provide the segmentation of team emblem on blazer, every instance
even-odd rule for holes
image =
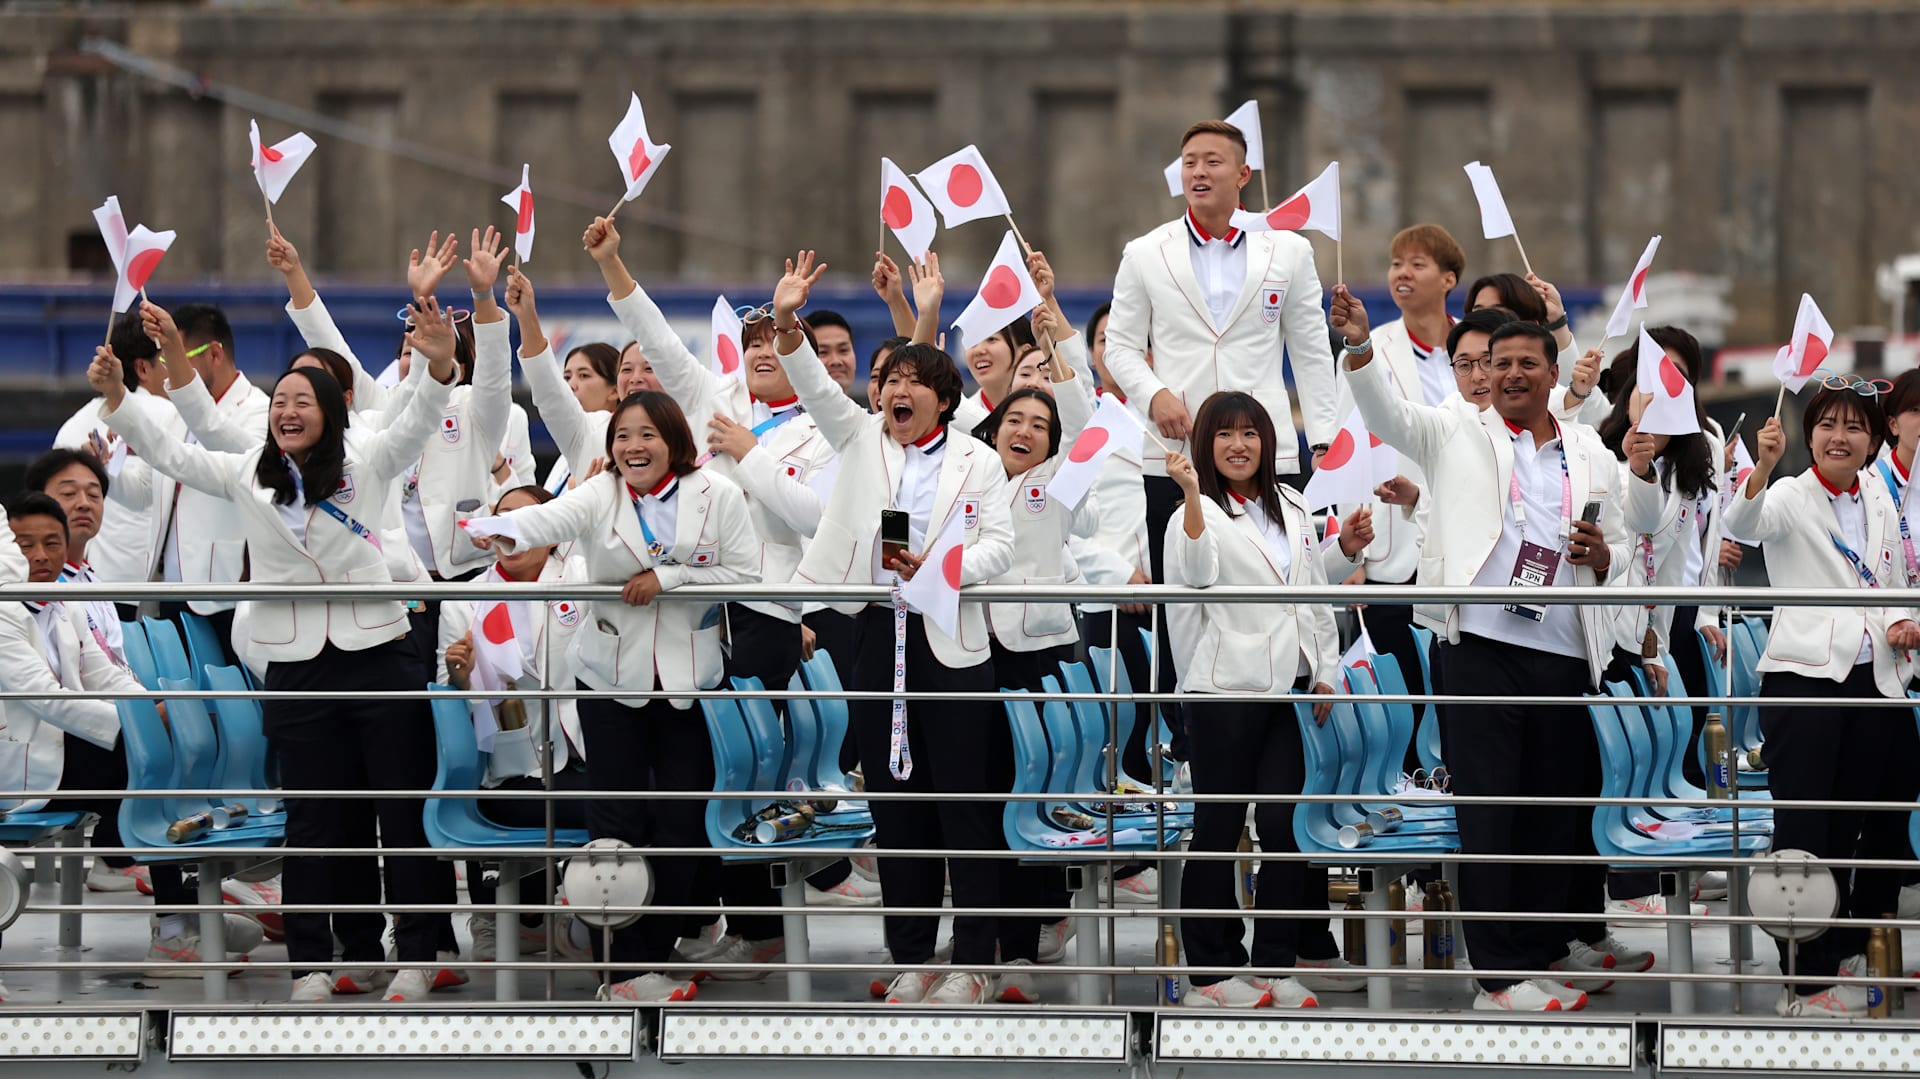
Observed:
[[[574,626],[579,622],[581,611],[579,606],[575,601],[567,600],[561,600],[554,603],[553,608],[556,619],[561,626],[568,627]]]
[[[785,466],[785,471],[788,478],[793,479],[797,479],[799,475],[799,470],[797,466],[790,464]]]
[[[1262,312],[1262,317],[1265,322],[1271,324],[1277,323],[1284,291],[1283,289],[1269,287],[1264,290]]]
[[[461,437],[461,431],[459,419],[456,414],[449,413],[443,416],[440,427],[440,433],[443,440],[450,444],[457,444]]]
[[[975,500],[967,500],[962,502],[963,518],[963,528],[969,530],[977,528],[979,523],[979,503]]]
[[[715,557],[715,551],[711,548],[696,548],[692,558],[688,564],[696,566],[704,566],[713,564]]]
[[[1029,485],[1026,490],[1025,499],[1028,512],[1036,514],[1044,512],[1047,503],[1045,490],[1043,486]]]
[[[344,504],[352,501],[356,493],[353,479],[350,472],[342,475],[339,487],[333,497],[333,501],[338,504]]]

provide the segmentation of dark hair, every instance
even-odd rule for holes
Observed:
[[[566,362],[576,355],[584,356],[596,375],[612,387],[617,387],[619,362],[622,351],[607,343],[595,341],[582,344],[570,349],[563,359],[562,368],[564,372]]]
[[[1559,350],[1552,334],[1537,323],[1516,318],[1497,328],[1490,336],[1489,349],[1490,355],[1494,345],[1502,341],[1512,339],[1524,339],[1536,342],[1541,346],[1545,360],[1550,365],[1557,365]]]
[[[771,340],[775,337],[777,329],[774,318],[766,318],[743,325],[741,341],[743,350],[764,340]],[[811,350],[817,351],[817,339],[809,320],[796,316],[796,323]]]
[[[814,311],[803,321],[815,329],[826,327],[836,327],[848,333],[850,339],[853,335],[852,328],[844,316],[838,312],[828,309],[820,309]]]
[[[1028,399],[1040,400],[1046,405],[1050,413],[1047,451],[1045,459],[1050,459],[1058,453],[1062,434],[1056,400],[1051,393],[1032,387],[1024,387],[1010,393],[973,431],[975,437],[997,447],[996,436],[1010,405]]]
[[[323,347],[308,347],[295,354],[289,361],[287,369],[292,370],[297,362],[303,357],[311,356],[331,375],[342,388],[343,393],[350,391],[353,385],[353,368],[349,361],[337,351]]]
[[[129,316],[116,320],[109,346],[123,364],[123,382],[129,392],[137,391],[140,387],[137,371],[137,361],[154,362],[158,354],[158,347],[151,338],[147,337],[137,316]]]
[[[534,484],[528,484],[514,487],[502,492],[494,504],[493,509],[496,514],[500,512],[499,507],[506,497],[516,494],[525,494],[533,497],[535,505],[544,504],[553,500],[556,496],[545,488]]]
[[[1185,145],[1195,137],[1202,134],[1217,134],[1225,137],[1239,147],[1243,163],[1248,156],[1248,144],[1245,136],[1239,127],[1224,120],[1204,120],[1190,126],[1182,135],[1180,146],[1183,152]]]
[[[1460,340],[1466,333],[1479,332],[1492,334],[1515,320],[1515,316],[1501,308],[1486,308],[1468,313],[1455,321],[1448,333],[1445,344],[1447,359],[1451,361]]]
[[[1233,426],[1249,426],[1255,429],[1261,441],[1254,486],[1262,493],[1262,508],[1270,522],[1284,530],[1285,524],[1277,494],[1278,477],[1274,459],[1278,449],[1275,428],[1269,413],[1255,397],[1241,391],[1222,391],[1210,395],[1202,404],[1194,421],[1190,445],[1194,451],[1198,485],[1202,495],[1211,499],[1232,517],[1239,513],[1231,503],[1227,488],[1213,460],[1213,445],[1219,431]],[[1199,467],[1198,455],[1206,453],[1205,467]]]
[[[109,477],[103,464],[90,450],[79,450],[57,447],[40,455],[28,465],[25,476],[25,487],[30,491],[45,492],[53,477],[75,464],[82,465],[92,472],[99,482],[102,496],[107,494],[110,484]]]
[[[909,342],[893,351],[880,366],[877,377],[882,384],[895,372],[914,375],[925,386],[933,392],[941,405],[940,424],[950,423],[963,394],[963,385],[955,362],[946,352],[931,344]]]
[[[1696,393],[1695,402],[1696,418],[1703,430],[1687,435],[1671,436],[1660,456],[1672,466],[1660,482],[1664,491],[1678,490],[1684,495],[1695,500],[1716,489],[1716,463],[1705,432],[1707,419]],[[1631,425],[1630,410],[1637,379],[1638,347],[1635,343],[1616,355],[1607,373],[1619,384],[1610,395],[1614,407],[1597,428],[1598,435],[1616,457],[1624,461],[1623,441]],[[1672,325],[1646,329],[1656,343],[1678,355],[1689,381],[1697,385],[1703,361],[1698,341],[1688,332]]]
[[[1416,224],[1400,230],[1390,242],[1390,257],[1397,257],[1407,252],[1415,251],[1427,254],[1442,271],[1454,273],[1456,280],[1464,273],[1465,257],[1460,245],[1445,228],[1435,224]]]
[[[325,369],[297,368],[283,373],[273,388],[276,394],[280,384],[293,377],[303,378],[310,384],[323,418],[323,431],[300,468],[301,485],[307,506],[313,506],[335,494],[340,488],[345,471],[344,433],[348,423],[348,412],[341,385]],[[260,487],[273,491],[275,505],[292,505],[296,498],[296,488],[291,471],[279,446],[269,417],[265,442],[256,465],[255,480]]]
[[[1109,314],[1111,309],[1111,300],[1099,304],[1086,319],[1083,330],[1087,346],[1090,350],[1094,339],[1096,329]]]
[[[218,342],[232,362],[237,363],[234,350],[234,336],[229,320],[219,308],[209,304],[194,303],[182,305],[171,313],[183,341],[198,337]]]
[[[1803,445],[1811,452],[1814,428],[1820,420],[1832,414],[1842,419],[1850,412],[1858,416],[1867,428],[1871,438],[1866,460],[1870,463],[1877,456],[1885,440],[1886,427],[1885,416],[1877,396],[1862,395],[1849,388],[1837,389],[1821,386],[1806,405],[1802,420]]]
[[[870,377],[878,371],[883,354],[888,354],[910,343],[910,337],[896,335],[888,338],[879,343],[869,356]]]
[[[17,495],[7,503],[6,510],[8,517],[15,520],[31,516],[47,516],[59,521],[64,535],[71,537],[65,511],[55,499],[40,491],[26,491]]]
[[[683,476],[695,470],[698,455],[693,436],[684,415],[676,401],[665,392],[642,390],[628,396],[616,406],[607,425],[605,451],[609,463],[614,462],[613,445],[615,433],[625,412],[633,407],[643,410],[660,434],[669,454],[669,469],[674,475]]]
[[[1476,310],[1475,301],[1481,291],[1487,287],[1495,288],[1499,298],[1497,305],[1510,311],[1519,319],[1536,323],[1545,323],[1547,316],[1545,303],[1521,275],[1510,273],[1499,273],[1477,278],[1465,293],[1465,311],[1470,313]]]
[[[1891,391],[1882,396],[1882,409],[1884,417],[1891,418],[1911,409],[1920,408],[1920,369],[1910,369],[1897,376],[1893,381]]]

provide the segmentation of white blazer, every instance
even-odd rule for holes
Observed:
[[[519,487],[533,484],[537,481],[536,460],[530,444],[530,421],[525,409],[517,403],[512,403],[509,408],[508,428],[499,453],[507,460],[509,476],[505,483],[495,480],[490,486],[489,506],[507,491]]]
[[[814,535],[792,579],[818,584],[872,583],[881,511],[889,507],[904,467],[904,449],[886,430],[886,418],[866,411],[844,394],[804,340],[793,353],[779,357],[798,395],[840,459],[840,472]],[[961,569],[961,585],[983,582],[1009,570],[1013,559],[1013,530],[1006,508],[1004,467],[992,449],[949,425],[929,528],[931,536],[957,511],[963,514],[965,549]],[[953,639],[930,621],[925,626],[929,647],[942,664],[956,668],[974,666],[990,658],[987,620],[979,602],[960,602],[959,635]],[[830,605],[841,613],[856,614],[865,604],[857,602]]]
[[[1469,587],[1491,555],[1501,535],[1513,466],[1513,448],[1500,416],[1490,408],[1485,414],[1456,394],[1438,406],[1418,405],[1395,392],[1384,365],[1374,361],[1348,374],[1349,385],[1369,432],[1413,459],[1425,471],[1431,506],[1417,578],[1422,585]],[[1605,504],[1600,525],[1610,550],[1610,577],[1628,572],[1633,551],[1621,511],[1621,466],[1591,428],[1566,421],[1560,427],[1576,514],[1587,500]],[[1598,685],[1612,654],[1618,613],[1602,605],[1578,608],[1592,684]],[[1416,608],[1415,617],[1454,644],[1460,639],[1459,605]],[[1590,587],[1598,582],[1592,569],[1574,565],[1574,584]]]
[[[1247,273],[1224,329],[1216,329],[1192,268],[1190,248],[1194,241],[1183,216],[1128,243],[1117,273],[1107,331],[1106,365],[1138,412],[1145,417],[1158,390],[1170,390],[1193,414],[1212,393],[1228,389],[1249,392],[1268,410],[1276,428],[1276,463],[1282,476],[1300,471],[1297,441],[1282,360],[1282,349],[1290,356],[1310,444],[1329,443],[1337,433],[1335,374],[1318,278],[1309,241],[1289,232],[1245,233]],[[1150,441],[1144,449],[1145,474],[1165,476],[1164,453]],[[1150,342],[1157,366],[1149,367],[1144,354]],[[1173,447],[1192,456],[1187,442]]]
[[[1181,652],[1179,689],[1183,692],[1289,692],[1304,665],[1314,681],[1338,688],[1340,646],[1331,607],[1323,604],[1191,604]],[[1243,512],[1230,513],[1210,499],[1202,499],[1203,533],[1197,540],[1186,535],[1183,511],[1176,511],[1168,522],[1165,547],[1168,583],[1203,589],[1217,584],[1325,586],[1312,518],[1300,494],[1285,484],[1278,487],[1291,555],[1286,573],[1282,574],[1256,524]]]
[[[1645,556],[1640,546],[1642,535],[1650,538],[1655,568],[1654,583],[1661,587],[1696,586],[1703,582],[1684,580],[1690,545],[1696,544],[1709,582],[1714,583],[1721,539],[1721,514],[1719,510],[1719,471],[1725,444],[1713,429],[1705,433],[1714,470],[1706,497],[1705,529],[1701,529],[1696,501],[1676,490],[1663,490],[1661,483],[1644,481],[1622,468],[1625,495],[1625,520],[1633,548],[1627,573],[1610,575],[1610,582],[1626,586],[1646,586]],[[1644,604],[1624,604],[1619,610],[1619,644],[1635,655],[1641,654],[1647,619]],[[1652,623],[1662,652],[1671,650],[1673,606],[1656,607]],[[1718,625],[1718,606],[1699,604],[1692,630]]]
[[[0,689],[35,694],[29,698],[0,701],[0,788],[55,792],[59,787],[64,765],[64,735],[70,733],[106,750],[118,743],[121,725],[115,703],[108,700],[74,698],[73,691],[140,692],[144,687],[104,653],[85,626],[84,615],[78,606],[59,604],[61,615],[53,623],[60,662],[58,676],[46,659],[46,641],[34,617],[24,603],[0,603]],[[0,810],[36,811],[44,807],[46,799],[0,802]]]
[[[171,440],[151,413],[148,403],[130,394],[110,417],[114,427],[156,471],[175,477],[184,488],[230,507],[239,521],[234,542],[248,545],[253,581],[278,584],[392,582],[382,545],[315,506],[304,507],[307,519],[304,544],[285,524],[271,490],[256,485],[255,472],[264,442],[240,453],[223,453]],[[365,650],[407,634],[407,607],[398,601],[250,600],[246,641],[235,648],[265,662],[295,662],[314,658],[329,641],[343,651]],[[346,467],[340,489],[329,499],[337,509],[371,529],[378,529],[381,497],[433,436],[451,388],[428,378],[386,429],[345,441]]]
[[[1063,431],[1079,432],[1090,421],[1095,402],[1090,358],[1084,338],[1075,331],[1055,341],[1061,360],[1076,373],[1073,379],[1053,385],[1051,389],[1061,414],[1060,418]],[[977,428],[991,415],[992,409],[981,390],[962,398],[956,408],[952,423],[969,434],[976,434]]]
[[[131,505],[113,496],[123,484],[124,465],[115,470],[109,461],[109,490],[97,535],[88,553],[98,579],[104,582],[146,582],[159,556],[157,531],[161,525],[154,518],[150,498],[140,505]],[[110,425],[98,415],[105,400],[96,397],[84,405],[60,427],[52,444],[56,448],[88,450],[90,434],[108,435]],[[176,414],[168,420],[177,437],[184,437],[186,429]],[[143,387],[132,392],[150,396]]]
[[[1422,521],[1415,516],[1416,507],[1379,504],[1372,518],[1376,536],[1363,553],[1367,580],[1388,583],[1411,582],[1417,572],[1422,542]],[[1425,404],[1425,391],[1404,319],[1396,319],[1377,328],[1370,334],[1376,363],[1385,361],[1392,390],[1406,400]],[[1413,458],[1396,450],[1396,474],[1407,478],[1425,490],[1425,472]],[[1336,411],[1343,421],[1352,403],[1352,394],[1345,365],[1339,365],[1340,403]],[[1356,506],[1339,506],[1342,516]]]
[[[738,463],[728,454],[715,453],[705,467],[735,482],[746,492],[754,532],[760,543],[760,580],[771,585],[790,581],[812,530],[797,527],[793,520],[817,519],[821,498],[807,483],[829,466],[836,456],[832,444],[818,435],[816,423],[804,413],[778,426],[763,443]],[[698,444],[704,444],[709,421],[716,412],[752,429],[758,421],[753,398],[743,378],[718,375],[690,351],[643,289],[637,286],[626,298],[608,301],[625,329],[635,338],[666,393],[680,405]],[[795,624],[800,620],[802,603],[750,602],[748,608]]]
[[[525,670],[517,685],[524,689],[574,689],[575,674],[571,652],[572,641],[584,616],[585,604],[573,599],[527,602],[541,613],[530,628],[533,638],[528,648],[534,659],[533,669]],[[574,749],[583,749],[585,744],[578,717],[577,702],[572,699],[547,700],[529,699],[524,701],[535,748],[547,737],[546,706],[552,703],[564,736],[553,739],[552,769],[556,772],[568,766]],[[446,661],[446,649],[474,627],[477,601],[448,599],[441,604],[437,656],[437,681],[450,685]],[[542,584],[587,577],[583,561],[548,558],[537,579]],[[506,780],[520,778],[522,774],[500,774],[491,759],[485,785],[493,787]],[[478,580],[492,581],[498,579],[489,573]],[[538,767],[524,775],[540,776]]]
[[[1081,581],[1080,567],[1070,547],[1075,536],[1087,541],[1098,529],[1098,507],[1090,495],[1072,510],[1045,491],[1062,459],[1058,454],[1008,481],[1003,491],[1013,536],[1013,558],[1009,569],[990,580],[993,585],[1034,585],[1047,589]],[[988,605],[993,637],[1008,651],[1025,652],[1077,642],[1079,637],[1072,604],[1052,602],[998,602]]]
[[[1741,487],[1727,509],[1726,527],[1755,540],[1765,550],[1770,584],[1782,588],[1860,588],[1863,602],[1875,597],[1833,542],[1840,530],[1832,504],[1817,474],[1812,470],[1779,480],[1752,498]],[[1887,642],[1887,627],[1916,616],[1910,608],[1863,605],[1854,607],[1776,607],[1766,649],[1757,666],[1759,672],[1782,671],[1843,682],[1854,666],[1863,633],[1871,639],[1875,683],[1885,697],[1900,698],[1915,668],[1912,659],[1894,654]],[[1864,469],[1859,483],[1867,527],[1867,549],[1858,552],[1883,587],[1909,587],[1895,505],[1883,486],[1866,478]]]
[[[122,504],[141,508],[150,513],[153,525],[152,568],[140,580],[161,578],[169,525],[177,537],[180,578],[184,583],[233,583],[246,577],[248,554],[239,512],[228,499],[178,484],[173,477],[163,477],[138,456],[130,453],[108,496]],[[239,432],[258,429],[253,445],[263,438],[270,398],[241,375],[213,405],[206,435],[194,430],[192,437],[211,448],[240,453]],[[159,433],[177,445],[187,425],[172,404],[162,407],[147,395],[131,394],[127,399],[155,405],[143,414],[153,419]],[[235,602],[189,601],[190,610],[204,615],[236,608]]]
[[[9,584],[24,581],[27,576],[26,562],[18,547],[3,507],[0,507],[0,584]]]
[[[665,593],[646,606],[632,606],[617,599],[591,602],[574,636],[570,654],[579,680],[601,691],[697,690],[717,687],[724,671],[718,619],[709,617],[710,603],[671,599],[671,590],[685,584],[756,583],[756,548],[742,492],[727,479],[697,470],[681,477],[676,491],[675,536],[662,561],[654,560],[624,481],[613,471],[604,472],[544,504],[522,507],[508,513],[525,545],[546,546],[573,540],[572,556],[583,560],[586,577],[596,584],[621,584],[651,568]],[[494,541],[503,554],[516,548],[515,542],[502,536]],[[623,698],[621,702],[637,708],[647,703],[645,698]],[[692,699],[673,699],[675,709],[691,708]]]

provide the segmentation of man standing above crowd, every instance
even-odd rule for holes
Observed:
[[[1105,362],[1127,399],[1145,415],[1172,448],[1186,453],[1193,415],[1205,399],[1217,391],[1247,391],[1263,405],[1276,427],[1275,461],[1282,477],[1301,471],[1282,356],[1289,353],[1301,392],[1310,443],[1316,458],[1337,432],[1334,370],[1321,306],[1322,292],[1309,242],[1290,231],[1244,233],[1229,224],[1250,175],[1245,134],[1225,121],[1204,121],[1189,128],[1182,137],[1181,170],[1187,213],[1127,244],[1118,272],[1108,324]],[[1178,485],[1166,476],[1164,452],[1149,444],[1144,463],[1150,554],[1155,580],[1161,580],[1164,526],[1180,496]],[[1150,366],[1145,355],[1150,342],[1158,362]]]

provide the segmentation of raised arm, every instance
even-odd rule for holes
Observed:
[[[1367,352],[1346,357],[1349,373],[1345,382],[1369,432],[1414,459],[1430,474],[1437,465],[1439,450],[1456,429],[1457,419],[1443,409],[1412,402],[1391,389],[1384,364],[1373,364],[1374,355],[1366,310],[1343,284],[1335,286],[1329,318],[1332,328],[1354,347],[1367,346]],[[1334,387],[1328,386],[1329,401]]]
[[[265,436],[264,428],[235,413],[222,413],[188,358],[179,330],[168,312],[155,304],[143,300],[140,306],[141,320],[148,335],[160,343],[162,354],[168,357],[169,395],[184,421],[202,445],[213,450],[232,453],[245,453],[261,443]]]
[[[109,348],[98,348],[87,378],[105,400],[100,414],[149,467],[185,485],[220,498],[237,498],[244,483],[238,474],[249,457],[231,453],[216,452],[199,445],[186,443],[167,432],[161,419],[151,413],[157,404],[149,399],[127,393],[121,381],[121,363]]]
[[[414,303],[412,320],[416,328],[406,338],[417,360],[424,357],[428,362],[426,377],[398,414],[389,417],[388,425],[366,441],[362,466],[381,482],[398,476],[418,459],[437,430],[439,418],[450,396],[454,377],[454,333],[450,316],[431,295]]]
[[[608,470],[583,481],[545,503],[520,507],[503,515],[520,535],[518,542],[506,536],[494,536],[486,545],[501,555],[510,554],[521,546],[550,546],[578,539],[586,535],[607,504],[622,497],[618,487],[621,481],[615,473]]]
[[[529,278],[517,267],[510,267],[506,303],[521,328],[521,366],[532,392],[534,403],[561,453],[576,472],[580,473],[601,450],[592,444],[586,412],[565,382],[562,371],[539,321],[534,288]]]
[[[1662,489],[1657,471],[1653,466],[1655,451],[1655,436],[1640,433],[1636,423],[1623,438],[1623,448],[1627,454],[1624,483],[1625,488],[1624,507],[1625,527],[1629,532],[1637,534],[1655,532],[1659,527],[1667,499],[1667,492]]]
[[[872,281],[875,292],[887,306],[896,336],[912,337],[915,331],[916,321],[913,309],[907,302],[900,270],[895,262],[883,252],[876,252]]]
[[[1727,508],[1724,527],[1748,542],[1763,544],[1786,536],[1795,525],[1788,512],[1777,510],[1767,499],[1767,484],[1785,449],[1785,436],[1777,417],[1769,417],[1756,436],[1757,460],[1745,483],[1736,491]]]
[[[1204,497],[1199,491],[1197,475],[1191,462],[1177,451],[1167,456],[1167,473],[1180,487],[1184,496],[1182,512],[1178,518],[1168,518],[1166,548],[1172,578],[1177,571],[1177,579],[1168,582],[1204,589],[1218,582],[1219,556],[1216,535],[1206,527]]]
[[[824,507],[824,499],[806,482],[807,476],[790,477],[780,459],[770,452],[755,450],[738,459],[732,477],[748,496],[779,518],[801,535],[810,538],[816,530]]]
[[[816,268],[813,251],[801,251],[795,260],[787,260],[785,273],[774,292],[775,353],[797,395],[835,451],[840,453],[874,418],[851,400],[833,380],[799,329],[797,315],[810,295],[810,290],[827,268],[822,262]]]
[[[962,557],[960,580],[961,585],[987,582],[1003,574],[1012,566],[1014,553],[1013,532],[1008,500],[1004,493],[1006,478],[998,461],[995,457],[991,462],[990,486],[980,494],[980,524],[973,543],[965,547]]]
[[[388,407],[387,397],[389,390],[368,373],[338,329],[310,281],[296,247],[275,226],[267,241],[267,261],[285,280],[290,298],[285,310],[309,348],[327,348],[340,354],[353,370],[353,411],[379,411]]]
[[[683,340],[627,270],[619,255],[620,235],[610,218],[596,218],[582,239],[598,266],[608,289],[608,302],[624,328],[638,343],[663,388],[688,415],[704,415],[705,405],[718,391],[721,377],[688,350]]]
[[[512,406],[511,383],[511,351],[506,313],[498,306],[493,292],[504,259],[503,238],[490,225],[483,234],[475,229],[471,242],[471,255],[463,261],[473,302],[474,364],[471,392],[473,424],[481,445],[497,450],[506,439]]]
[[[940,271],[937,253],[929,250],[923,263],[909,263],[908,273],[913,289],[914,300],[919,312],[911,330],[911,344],[935,344],[941,332],[940,311],[944,296],[944,278]]]

